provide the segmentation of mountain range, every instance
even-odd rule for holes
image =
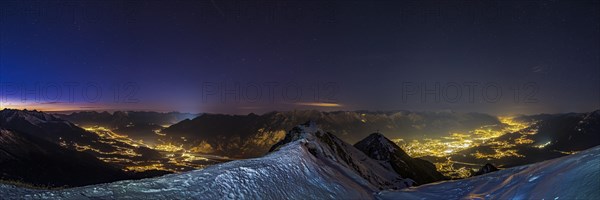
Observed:
[[[139,161],[161,158],[158,152],[143,146],[134,146],[130,144],[92,133],[54,115],[38,111],[5,109],[0,111],[0,120],[1,140],[0,150],[1,154],[0,161],[1,175],[2,179],[49,187],[76,186],[108,182],[119,180],[143,178],[164,174],[167,172],[151,171],[138,173],[122,171],[122,166],[101,161],[98,159],[105,158],[128,159]]]
[[[144,124],[152,124],[160,126],[165,125],[170,125],[181,121],[185,119],[190,119],[199,116],[200,114],[183,113],[175,112],[169,112],[165,113],[148,111],[116,111],[112,113],[107,112],[87,111],[83,111],[79,112],[75,112],[68,114],[54,114],[59,117],[77,124],[80,126],[101,126],[113,129],[117,129],[133,125]]]
[[[420,158],[437,164],[454,167],[443,174],[454,177],[455,172],[465,168],[469,172],[456,177],[468,177],[487,162],[503,168],[533,163],[562,156],[600,144],[600,119],[598,110],[586,113],[524,115],[512,117],[512,122],[527,126],[514,130],[505,130],[509,122],[501,121],[499,117],[480,113],[434,112],[391,111],[387,112],[361,111],[348,111],[326,112],[310,110],[297,111],[271,112],[260,115],[254,114],[243,115],[203,114],[191,119],[189,115],[173,113],[164,113],[165,116],[180,116],[170,118],[169,122],[184,119],[167,127],[155,125],[161,120],[143,120],[134,118],[155,119],[159,117],[148,117],[144,115],[161,116],[155,113],[117,112],[112,114],[94,112],[74,113],[67,117],[82,124],[104,125],[93,120],[100,118],[108,118],[120,123],[114,123],[105,126],[116,127],[115,132],[143,140],[148,144],[171,144],[188,149],[193,153],[218,155],[233,158],[248,158],[259,157],[267,153],[270,147],[285,137],[285,131],[305,121],[312,120],[346,142],[354,143],[374,132],[381,132],[408,151],[415,151],[406,145],[413,140],[440,139],[438,146],[447,141],[443,140],[455,132],[475,136],[481,132],[495,132],[484,141],[443,156],[428,154]],[[127,120],[115,120],[122,118],[132,118]],[[430,148],[419,151],[431,151]],[[435,151],[446,151],[442,149]]]
[[[600,199],[600,194],[597,189],[600,185],[597,179],[600,173],[597,169],[600,158],[600,147],[596,147],[568,156],[535,164],[501,170],[462,180],[448,181],[408,188],[414,180],[394,173],[394,169],[385,167],[391,161],[387,155],[394,155],[397,149],[377,132],[356,144],[370,144],[378,146],[365,154],[357,148],[342,141],[334,135],[319,128],[312,122],[297,126],[285,134],[283,140],[270,148],[272,152],[262,157],[228,162],[211,166],[204,169],[147,179],[122,181],[111,183],[55,190],[28,189],[12,185],[0,184],[0,190],[4,198],[12,199],[53,198],[76,199],[111,199],[115,198],[152,199],[192,198],[199,199],[461,199],[470,198],[493,199]],[[408,163],[415,160],[401,160]],[[368,155],[378,158],[372,160]],[[419,177],[423,173],[415,172]]]
[[[488,163],[501,169],[538,162],[574,153],[600,144],[600,111],[585,113],[546,114],[523,116],[513,118],[529,126],[491,139],[478,145],[453,153],[446,157],[426,156],[414,159],[394,141],[384,137],[382,133],[391,138],[400,136],[409,138],[413,135],[437,135],[420,132],[436,130],[449,132],[477,127],[487,127],[496,128],[506,126],[499,118],[476,113],[430,112],[375,112],[359,111],[337,112],[303,111],[273,112],[260,115],[238,115],[204,114],[192,119],[188,115],[179,113],[127,112],[116,112],[112,114],[101,112],[74,113],[68,116],[51,114],[35,111],[5,109],[0,112],[0,128],[3,132],[3,162],[12,169],[26,169],[32,162],[29,152],[49,158],[46,162],[59,166],[73,165],[62,162],[69,159],[55,159],[57,154],[75,161],[79,152],[107,162],[88,161],[96,168],[88,171],[117,169],[114,180],[156,176],[168,173],[140,164],[142,173],[121,172],[132,163],[166,163],[187,161],[204,163],[202,157],[206,154],[239,158],[251,158],[263,156],[292,141],[288,130],[297,129],[292,124],[305,119],[312,120],[322,127],[331,127],[335,131],[320,132],[314,136],[334,147],[324,155],[345,161],[342,166],[361,166],[347,160],[361,154],[361,160],[370,159],[368,166],[379,166],[403,178],[402,184],[419,185],[447,179],[447,175],[438,173],[440,163],[449,163],[454,167],[468,166],[472,171],[465,177],[475,174],[475,170]],[[167,122],[172,123],[180,118],[184,120],[167,127],[162,127],[140,136],[150,134],[160,139],[156,144],[167,143],[176,147],[181,144],[182,151],[164,153],[145,145],[152,143],[138,143],[127,139],[128,133],[115,136],[86,130],[64,119],[68,117],[91,126],[111,126],[115,131],[156,125],[155,123]],[[73,186],[113,181],[108,179],[89,177],[87,182],[78,181],[66,182],[50,176],[36,180],[28,180],[26,171],[6,169],[2,176],[6,180],[21,180],[28,183],[55,186]],[[356,172],[362,177],[373,182],[379,188],[400,188],[395,178],[372,180],[368,177],[388,177],[380,175],[364,175],[368,172],[358,167]],[[100,115],[115,123],[94,122]],[[185,167],[184,171],[221,162],[211,163]],[[186,156],[177,161],[165,156]],[[30,144],[31,148],[16,148],[23,144]],[[53,174],[48,170],[38,169],[40,173]],[[166,120],[160,120],[158,116],[173,116]],[[397,134],[402,129],[412,134]],[[181,168],[181,163],[175,163],[174,167]]]
[[[155,144],[155,142],[162,138],[155,134],[155,131],[187,119],[191,119],[201,115],[199,114],[172,112],[165,113],[146,111],[116,111],[112,113],[107,112],[87,111],[80,112],[75,112],[67,114],[54,114],[58,117],[76,124],[81,127],[103,127],[128,136],[129,137],[136,140],[143,140],[149,143]]]
[[[204,114],[191,120],[187,119],[162,130],[171,142],[184,145],[190,148],[201,146],[204,153],[218,154],[236,158],[245,158],[263,156],[272,145],[284,137],[286,131],[297,125],[310,120],[317,122],[322,127],[347,142],[354,143],[374,132],[378,131],[387,133],[390,138],[397,138],[401,137],[406,139],[428,137],[444,136],[451,132],[471,130],[486,125],[503,125],[496,117],[484,114],[476,113],[432,112],[415,112],[405,111],[385,112],[351,111],[326,112],[311,110],[305,111],[272,112],[261,115],[251,114],[245,115]]]
[[[206,199],[231,198],[265,198],[267,194],[272,198],[337,198],[350,195],[354,198],[372,198],[372,193],[384,189],[400,189],[412,186],[416,181],[398,174],[389,164],[397,162],[408,163],[414,162],[410,157],[406,160],[386,160],[382,157],[377,160],[373,159],[355,147],[341,140],[331,133],[322,130],[313,122],[308,122],[295,128],[286,133],[286,137],[271,148],[272,152],[260,158],[241,160],[214,165],[202,170],[193,171],[185,173],[168,175],[158,178],[133,181],[126,181],[69,189],[49,191],[37,190],[25,190],[0,184],[0,190],[10,197],[15,197],[27,194],[43,198],[48,197],[77,199],[82,198],[118,198],[122,197],[137,198],[187,198],[192,197]],[[382,145],[379,149],[387,154],[394,154],[400,149],[391,142],[373,144]],[[420,171],[408,172],[417,176],[435,174],[435,169],[423,169]]]
[[[0,128],[0,179],[30,184],[37,186],[51,187],[64,186],[77,186],[109,182],[131,178],[125,172],[98,159],[92,155],[74,150],[64,148],[56,144],[34,136],[24,133]]]

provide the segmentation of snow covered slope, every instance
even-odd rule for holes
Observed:
[[[368,170],[367,166],[357,158],[335,156],[329,146],[325,146],[315,133],[323,131],[318,130],[314,124],[310,124],[291,131],[290,134],[298,137],[286,144],[279,147],[278,150],[261,158],[234,161],[209,167],[204,169],[180,174],[174,174],[156,178],[131,181],[126,181],[59,190],[49,191],[25,189],[7,185],[0,184],[0,192],[2,198],[19,199],[23,198],[28,199],[60,198],[73,199],[103,199],[122,198],[147,199],[251,199],[373,199],[373,193],[379,190],[373,185],[347,166],[333,160],[336,159],[358,159],[348,164],[357,164],[351,166],[363,170]],[[392,172],[389,177],[372,177],[382,181],[386,178],[394,178],[398,175]],[[384,172],[370,171],[365,171],[366,174],[376,176]],[[333,156],[329,157],[314,156],[315,150],[320,155]],[[362,154],[359,150],[354,149],[356,154]],[[368,159],[363,153],[364,159]]]
[[[377,193],[376,198],[381,199],[494,199],[575,199],[600,199],[600,145],[576,154],[534,164],[511,168],[467,179],[437,183],[396,191],[385,191]]]
[[[312,155],[331,165],[338,166],[340,170],[356,174],[367,180],[372,185],[379,190],[384,189],[400,189],[412,186],[414,184],[414,180],[408,178],[404,178],[390,167],[383,166],[379,161],[372,159],[363,152],[340,139],[331,133],[319,130],[314,122],[308,122],[302,125],[297,126],[287,133],[285,138],[274,146],[271,150],[275,149],[282,145],[286,145],[290,142],[298,140],[307,140],[304,144]]]

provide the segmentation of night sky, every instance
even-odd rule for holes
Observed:
[[[494,114],[584,112],[600,108],[600,2],[592,1],[326,1],[189,1],[0,1],[0,74],[2,107],[38,109],[51,111],[70,110],[143,110],[230,113],[242,114],[296,109],[343,110],[395,110],[480,112]]]

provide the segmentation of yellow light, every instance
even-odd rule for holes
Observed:
[[[392,140],[397,144],[408,154],[412,157],[434,156],[435,157],[447,158],[469,148],[480,146],[490,146],[495,152],[487,154],[477,152],[472,154],[475,158],[490,159],[499,159],[505,157],[523,157],[514,147],[523,144],[529,144],[535,142],[526,136],[534,134],[538,131],[529,127],[536,122],[522,122],[514,119],[514,117],[507,117],[503,116],[498,118],[503,125],[502,126],[492,125],[483,126],[465,133],[455,132],[449,134],[438,139],[432,138],[426,138],[419,140],[405,141],[401,138],[397,138]],[[443,163],[434,163],[439,171],[448,176],[457,177],[466,175],[469,169],[465,168],[454,168],[451,164],[451,160]],[[519,138],[511,140],[498,139],[508,133],[520,133]]]
[[[549,141],[543,144],[537,145],[534,146],[534,147],[542,149],[540,148],[544,148],[550,144],[552,143]]]

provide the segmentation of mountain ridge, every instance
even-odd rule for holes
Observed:
[[[440,181],[449,179],[437,171],[435,165],[428,161],[417,158],[412,158],[397,145],[382,134],[378,132],[371,135],[353,145],[355,147],[363,152],[373,159],[380,161],[382,165],[392,169],[403,177],[413,179],[417,185]]]

